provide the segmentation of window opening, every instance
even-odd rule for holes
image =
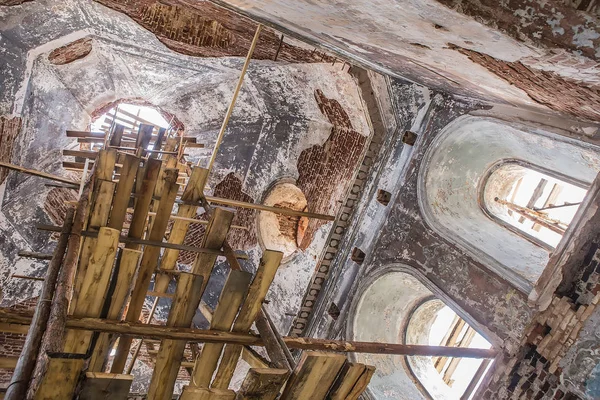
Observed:
[[[499,168],[491,174],[487,181],[485,191],[486,206],[491,213],[526,235],[552,247],[556,247],[573,219],[578,208],[587,193],[586,189],[549,175],[515,163],[509,163]]]

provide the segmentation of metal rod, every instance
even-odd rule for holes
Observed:
[[[539,208],[533,208],[534,211],[541,211],[553,209],[568,207],[573,206],[578,206],[582,204],[581,202],[576,202],[578,203],[566,203],[562,205],[555,205]]]

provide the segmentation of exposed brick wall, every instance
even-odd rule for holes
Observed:
[[[328,214],[335,214],[340,208],[342,200],[354,174],[360,157],[363,151],[367,138],[354,130],[348,115],[339,102],[327,98],[318,89],[315,93],[315,98],[321,111],[329,120],[333,126],[329,138],[322,146],[313,146],[303,151],[300,156],[297,165],[299,176],[296,184],[302,191],[307,199],[309,212]],[[316,231],[325,222],[313,219],[309,223],[300,247],[305,250],[310,244]]]
[[[63,225],[67,210],[70,206],[65,201],[76,201],[77,199],[76,191],[72,189],[60,188],[53,188],[48,194],[44,203],[44,210],[55,225]]]
[[[257,243],[257,239],[255,229],[256,211],[249,209],[238,208],[236,211],[232,224],[248,228],[248,230],[238,229],[230,229],[228,236],[228,243],[235,249],[245,250],[254,247]],[[213,196],[253,203],[254,199],[242,191],[242,182],[231,172],[219,183],[215,187]],[[194,224],[189,227],[184,243],[186,245],[199,247],[205,232],[205,225]],[[178,260],[179,263],[191,265],[196,257],[196,253],[185,251],[181,251]],[[208,220],[207,214],[194,217],[200,220]]]
[[[483,395],[483,399],[557,399],[579,399],[577,395],[570,392],[564,384],[560,362],[577,339],[585,323],[600,304],[600,249],[595,245],[584,262],[579,281],[574,284],[570,293],[558,294],[553,297],[551,305],[535,317],[525,333],[520,354],[513,358],[506,357],[496,366],[488,388]]]
[[[0,117],[0,161],[11,162],[13,148],[14,148],[15,141],[19,134],[21,129],[21,118],[17,117],[10,119],[4,117]],[[8,175],[8,170],[0,167],[0,184],[2,184]]]
[[[155,34],[159,40],[172,50],[185,54],[204,57],[245,56],[252,40],[257,26],[256,22],[206,1],[166,0],[161,1],[151,0],[95,0],[106,6],[126,14],[142,26]],[[280,48],[280,35],[268,28],[264,28],[253,55],[253,59],[274,59],[276,54],[278,60],[290,62],[332,62],[334,58],[312,50],[294,46],[284,42]]]
[[[25,334],[17,334],[0,332],[0,357],[18,357],[20,354],[24,345],[26,336]],[[10,309],[19,312],[29,312],[33,311],[37,302],[37,298],[30,299],[10,307]],[[0,388],[6,388],[10,382],[12,375],[12,370],[0,368]]]
[[[224,49],[228,48],[232,43],[234,38],[230,31],[217,21],[204,18],[198,13],[185,12],[182,7],[157,3],[154,3],[144,8],[141,18],[141,22],[150,30],[161,36],[171,40],[194,46],[205,47],[214,47]]]
[[[64,65],[85,57],[92,51],[92,38],[82,38],[54,50],[49,54],[48,59],[53,65]]]
[[[455,46],[451,46],[467,56],[473,61],[489,70],[525,92],[535,101],[557,111],[573,115],[582,118],[596,121],[600,119],[600,86],[586,86],[580,83],[563,78],[556,73],[529,68],[520,62],[508,62],[496,59],[488,55]]]

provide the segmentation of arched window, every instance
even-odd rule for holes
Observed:
[[[553,248],[557,246],[587,192],[586,185],[551,173],[518,161],[504,162],[492,170],[485,184],[483,196],[483,205],[488,214],[503,222],[510,229],[531,241],[547,248]]]
[[[478,348],[491,348],[490,343],[441,299],[412,274],[399,271],[393,271],[380,276],[365,289],[356,306],[351,327],[353,340],[427,345]],[[369,387],[369,398],[380,400],[404,399],[419,400],[455,400],[471,398],[490,365],[492,360],[484,361],[479,359],[413,356],[401,356],[370,354],[356,354],[357,361],[373,365],[377,368]]]
[[[463,319],[439,299],[432,299],[426,301],[416,308],[409,320],[406,330],[406,343],[424,345],[469,348],[491,348],[491,344]],[[434,399],[469,398],[473,395],[483,376],[492,363],[488,360],[465,358],[437,357],[408,357],[408,363],[412,371],[427,391]]]

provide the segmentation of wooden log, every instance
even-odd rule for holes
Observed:
[[[358,400],[360,396],[366,389],[371,379],[375,372],[375,367],[366,365],[365,370],[352,389],[350,393],[346,396],[346,400]]]
[[[78,396],[78,400],[104,400],[108,399],[115,400],[127,400],[133,379],[132,375],[115,374],[99,372],[86,372],[81,391]]]
[[[348,397],[359,380],[366,370],[366,366],[364,364],[356,363],[346,363],[342,369],[331,389],[328,399],[333,400],[344,400]]]
[[[90,260],[87,270],[82,282],[82,289],[80,297],[72,311],[72,315],[82,317],[99,317],[103,306],[109,283],[118,246],[119,231],[111,228],[101,227],[99,233],[97,243],[90,258]],[[85,333],[70,330],[67,332],[64,349],[68,353],[85,354],[88,350],[92,334],[91,332]]]
[[[166,340],[162,340],[157,356],[154,370],[148,390],[148,398],[156,400],[166,400],[171,399],[184,353],[186,342],[182,341]],[[195,313],[194,304],[190,304],[193,300],[193,294],[200,290],[203,278],[189,273],[179,275],[177,288],[167,322],[167,326],[172,327],[189,327]]]
[[[163,325],[149,325],[94,318],[81,318],[69,316],[64,325],[68,328],[101,332],[108,332],[137,337],[156,339],[166,339],[202,343],[223,343],[240,344],[252,346],[264,346],[263,340],[258,336],[250,334],[183,328],[167,327]],[[391,343],[361,342],[312,338],[282,337],[289,348],[305,350],[338,352],[416,356],[444,356],[483,359],[495,358],[498,352],[493,349],[465,348],[417,345],[410,345]],[[16,313],[12,310],[0,309],[0,323],[29,325],[32,317],[31,313]]]
[[[68,240],[72,227],[74,215],[74,208],[68,208],[65,217],[62,231],[47,270],[46,275],[32,320],[26,339],[6,393],[5,399],[10,400],[20,400],[25,398],[39,352],[44,332],[45,332],[50,314],[52,300],[61,265],[66,252]]]
[[[275,369],[269,368],[261,369],[251,368],[248,372],[237,394],[236,400],[275,400],[279,394],[289,375],[289,371],[282,369]]]
[[[303,400],[307,399],[316,400],[324,400],[335,379],[346,361],[346,357],[340,354],[311,352],[305,352],[297,366],[293,372],[287,385],[281,397],[281,400]]]
[[[64,183],[69,184],[75,185],[79,188],[79,182],[74,181],[67,178],[31,169],[26,168],[6,162],[0,161],[0,167],[6,168],[12,170],[29,175]]]
[[[90,173],[90,178],[85,184],[75,211],[72,227],[68,241],[66,254],[58,277],[49,319],[42,341],[32,380],[28,392],[28,399],[34,396],[49,365],[49,360],[46,355],[47,352],[60,352],[62,348],[69,304],[69,300],[72,296],[75,273],[79,257],[81,234],[88,216],[91,189],[94,185],[95,173],[94,169]]]
[[[232,331],[235,332],[248,333],[260,311],[262,304],[265,299],[270,286],[274,278],[283,257],[283,253],[270,250],[266,250],[263,254],[255,276],[249,289],[247,297],[233,326]],[[227,389],[232,378],[240,355],[242,351],[242,346],[226,346],[213,383],[213,387],[223,389]]]
[[[231,328],[240,307],[246,296],[252,277],[250,273],[232,270],[229,274],[226,282],[221,294],[210,325],[211,329],[218,330],[229,331]],[[217,366],[223,346],[221,344],[207,343],[203,347],[199,357],[196,360],[190,385],[197,387],[209,387],[214,372]]]
[[[160,255],[160,248],[154,246],[145,248],[138,271],[138,275],[133,289],[126,317],[126,320],[130,322],[137,322],[141,313],[148,288]],[[178,188],[177,183],[178,170],[174,169],[166,169],[164,172],[164,181],[162,185],[164,188],[161,195],[162,199],[157,210],[157,215],[150,231],[148,238],[152,241],[162,241],[174,203]],[[116,373],[121,373],[125,365],[131,342],[131,338],[121,338],[113,363],[111,372]]]
[[[73,399],[77,382],[84,364],[84,359],[80,358],[57,358],[51,357],[50,360],[47,373],[45,374],[39,387],[35,394],[34,400],[44,400]]]

